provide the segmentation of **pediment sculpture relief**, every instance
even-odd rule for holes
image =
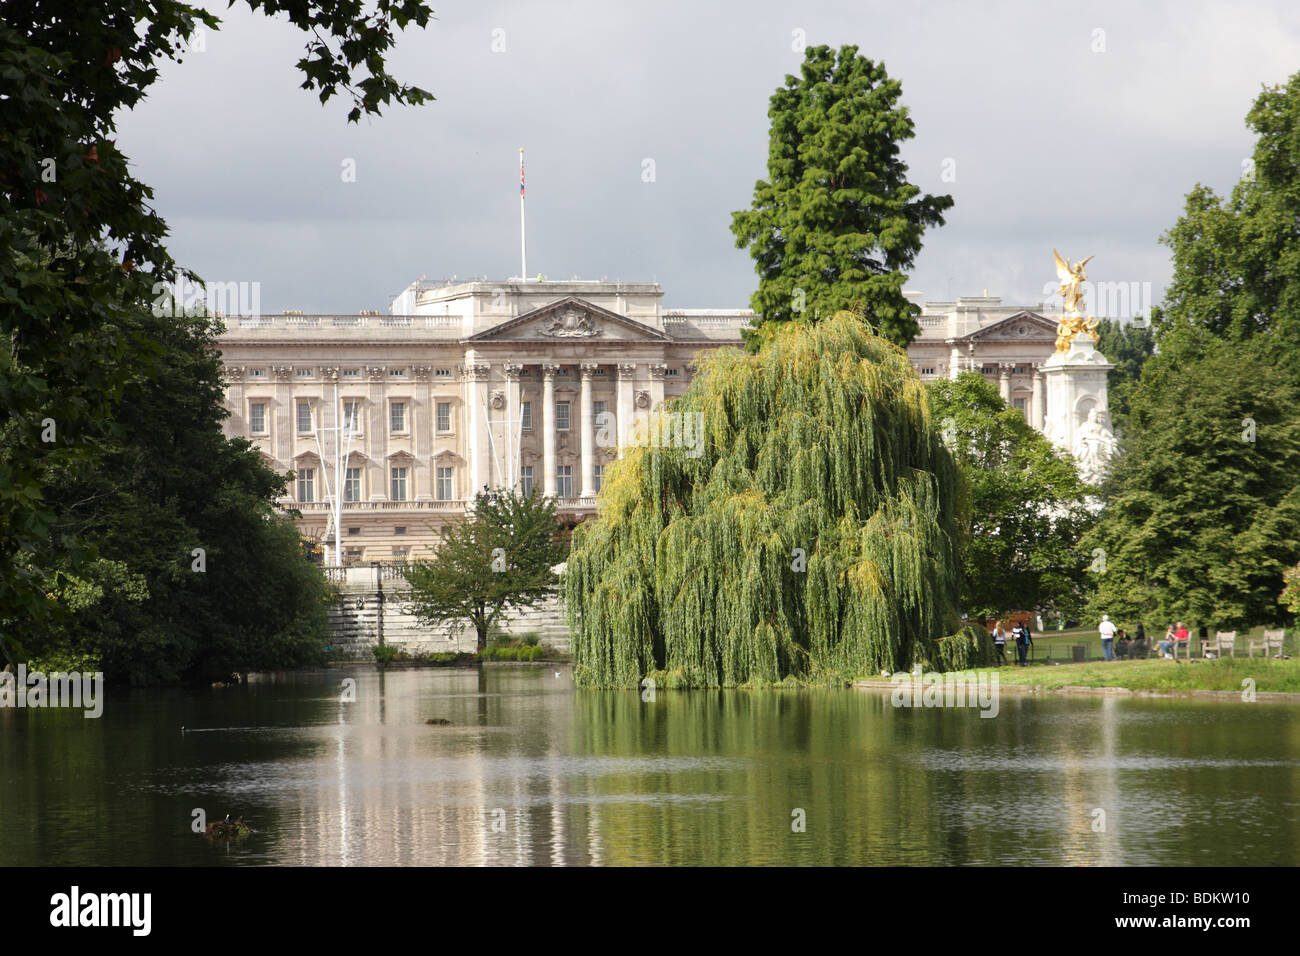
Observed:
[[[550,317],[542,324],[541,334],[552,337],[575,338],[584,338],[600,334],[600,330],[596,327],[591,315],[577,308],[571,307]]]

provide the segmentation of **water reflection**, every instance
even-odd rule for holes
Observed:
[[[1285,704],[1007,696],[996,719],[981,719],[975,709],[893,709],[886,694],[846,690],[661,693],[650,703],[634,692],[575,691],[566,670],[503,666],[472,670],[354,670],[267,676],[243,688],[116,693],[99,721],[57,711],[0,712],[0,806],[8,836],[0,846],[2,864],[622,865],[641,864],[1294,864],[1300,861],[1300,708]],[[215,820],[228,812],[253,822],[255,835],[235,847],[214,847],[189,829],[195,808]],[[342,701],[343,679],[355,680],[355,702]],[[790,826],[799,810],[807,821],[804,833]]]

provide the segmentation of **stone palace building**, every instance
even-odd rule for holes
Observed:
[[[294,474],[288,506],[299,509],[304,534],[333,539],[330,502],[342,489],[341,542],[346,562],[390,561],[429,555],[443,521],[462,514],[478,489],[513,485],[553,496],[562,519],[570,525],[594,513],[604,471],[662,401],[683,392],[691,380],[693,359],[718,347],[738,345],[753,316],[748,310],[665,310],[657,283],[517,280],[415,283],[395,298],[389,314],[232,316],[220,341],[226,375],[227,434],[250,438],[273,469]],[[1004,306],[996,296],[921,303],[921,334],[908,350],[914,366],[927,381],[975,368],[997,383],[1004,398],[1042,431],[1051,420],[1040,366],[1053,354],[1057,323],[1037,309]],[[335,461],[345,465],[336,479]]]

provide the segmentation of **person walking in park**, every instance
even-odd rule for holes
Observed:
[[[996,657],[1000,665],[1004,665],[1008,663],[1005,653],[1006,633],[1002,626],[1001,620],[997,620],[994,625],[993,636]]]
[[[1012,634],[1016,644],[1018,659],[1018,666],[1027,666],[1028,640],[1027,633],[1022,623],[1017,622],[1013,629]]]
[[[1103,657],[1104,661],[1110,661],[1114,659],[1113,644],[1116,629],[1114,624],[1109,621],[1108,615],[1103,614],[1102,620],[1099,626]]]

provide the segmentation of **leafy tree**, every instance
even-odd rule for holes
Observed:
[[[1266,341],[1233,341],[1206,337],[1194,350],[1181,346],[1163,350],[1145,363],[1139,389],[1134,393],[1124,453],[1114,468],[1108,504],[1097,527],[1085,538],[1084,549],[1098,548],[1105,561],[1090,607],[1094,614],[1167,623],[1177,618],[1213,626],[1249,626],[1276,620],[1283,571],[1300,559],[1300,422],[1300,384],[1293,375],[1270,361],[1271,347]]]
[[[407,570],[411,604],[418,619],[435,625],[467,619],[476,627],[478,650],[485,649],[490,627],[508,607],[518,610],[534,606],[556,592],[559,580],[552,567],[564,561],[567,550],[551,499],[505,491],[483,491],[476,497],[472,516],[445,527],[433,562],[414,561]]]
[[[42,657],[56,651],[90,655],[98,659],[107,677],[137,682],[226,676],[235,671],[312,664],[323,658],[330,587],[303,553],[296,529],[274,503],[286,491],[286,478],[269,470],[247,440],[225,438],[220,424],[227,417],[216,338],[221,324],[206,315],[157,315],[138,309],[117,333],[149,344],[154,357],[148,371],[135,368],[114,422],[99,425],[95,440],[101,454],[46,473],[45,498],[55,511],[54,533],[60,538],[93,543],[95,558],[87,565],[68,559],[40,579],[65,614],[49,628],[25,627],[27,650]],[[17,631],[20,619],[3,622]]]
[[[1251,159],[1226,201],[1199,183],[1187,196],[1184,214],[1161,240],[1171,249],[1174,271],[1161,312],[1153,317],[1160,335],[1174,326],[1186,325],[1216,336],[1239,339],[1274,330],[1285,330],[1285,338],[1295,344],[1300,332],[1300,234],[1295,225],[1300,218],[1300,76],[1298,72],[1284,85],[1263,89],[1246,117],[1247,126],[1259,135]]]
[[[1108,374],[1107,384],[1109,411],[1118,431],[1122,429],[1127,420],[1132,394],[1137,385],[1143,364],[1154,353],[1155,341],[1153,331],[1147,323],[1140,325],[1103,318],[1099,323],[1096,330],[1099,336],[1097,348],[1115,367]]]
[[[970,485],[970,520],[962,545],[962,603],[967,615],[989,617],[1020,609],[1047,610],[1069,617],[1082,603],[1088,563],[1077,546],[1081,536],[1095,521],[1084,500],[1088,490],[1079,477],[1073,461],[1062,455],[1017,410],[1008,408],[995,386],[976,372],[962,372],[955,381],[937,381],[928,386],[933,414],[946,432],[946,439]]]
[[[1292,615],[1300,616],[1300,563],[1284,571],[1284,589],[1278,600]]]
[[[770,100],[771,125],[767,180],[756,183],[752,209],[733,213],[732,229],[738,248],[749,248],[760,283],[750,302],[759,323],[816,320],[848,308],[865,314],[882,336],[904,347],[920,332],[915,316],[920,310],[901,295],[907,270],[920,250],[924,228],[944,223],[942,213],[953,205],[952,197],[925,195],[907,179],[907,166],[899,157],[899,144],[915,135],[908,110],[900,104],[901,84],[887,76],[884,66],[859,55],[855,46],[806,48],[800,77],[790,76]],[[756,340],[748,333],[745,340],[754,348]]]
[[[1107,562],[1092,603],[1096,612],[1194,620],[1208,626],[1247,626],[1276,620],[1284,570],[1300,559],[1300,493],[1294,480],[1300,461],[1300,240],[1294,224],[1300,219],[1300,73],[1283,85],[1262,90],[1246,119],[1258,136],[1252,160],[1226,201],[1199,183],[1188,195],[1183,215],[1161,240],[1171,248],[1174,271],[1163,305],[1151,313],[1159,353],[1145,362],[1131,397],[1123,454],[1108,485],[1109,505],[1087,545],[1101,549]]]
[[[173,0],[6,0],[0,26],[0,335],[9,347],[0,351],[0,547],[0,607],[33,622],[47,621],[58,610],[41,586],[52,568],[94,561],[92,549],[55,531],[58,516],[43,490],[44,476],[102,454],[103,423],[115,419],[124,388],[157,357],[147,343],[109,331],[133,328],[123,313],[155,297],[154,284],[172,282],[179,271],[163,245],[166,225],[149,206],[152,190],[132,176],[128,159],[115,142],[116,116],[141,102],[166,59],[182,60],[187,41],[200,28],[216,29],[220,22],[210,12]],[[397,31],[410,24],[426,26],[431,12],[420,0],[322,0],[309,4],[288,0],[247,0],[250,8],[286,18],[311,36],[297,66],[323,103],[340,92],[352,98],[349,122],[391,103],[419,104],[431,98],[426,91],[397,83],[384,66]]]
[[[681,447],[635,448],[613,466],[599,518],[576,527],[565,580],[574,638],[575,680],[586,685],[633,686],[648,674],[665,686],[711,687],[799,680],[835,682],[918,664],[949,669],[987,661],[988,636],[963,629],[958,612],[960,577],[958,538],[962,526],[959,472],[927,407],[925,390],[902,350],[870,332],[859,315],[843,313],[809,327],[786,323],[765,328],[756,354],[723,348],[708,357],[685,395],[674,401],[671,411],[704,416],[703,449],[695,458]]]

